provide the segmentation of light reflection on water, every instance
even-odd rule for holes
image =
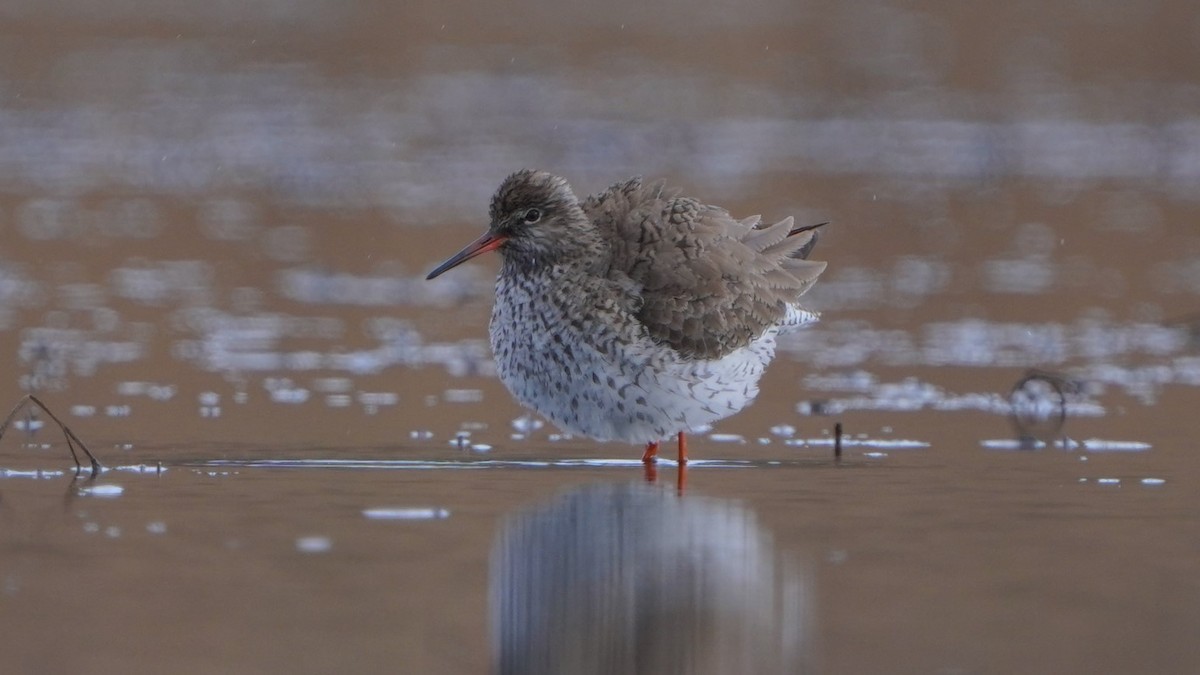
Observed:
[[[995,391],[955,392],[913,377],[890,383],[869,372],[872,367],[1061,368],[1088,386],[1067,402],[1070,417],[1105,416],[1105,386],[1112,386],[1151,406],[1165,386],[1195,387],[1200,381],[1200,361],[1187,326],[1081,320],[1074,323],[1004,323],[977,319],[929,323],[910,329],[878,329],[861,320],[848,321],[830,317],[799,336],[782,341],[781,354],[811,368],[802,381],[808,390],[842,395],[820,401],[820,414],[834,415],[855,410],[978,410],[1006,415],[1012,410],[1005,393]],[[334,317],[305,317],[274,314],[238,317],[213,310],[188,310],[203,320],[186,320],[175,333],[196,331],[196,337],[172,338],[173,369],[186,366],[217,374],[231,373],[260,382],[257,391],[240,388],[230,396],[235,406],[261,400],[279,405],[302,405],[314,400],[329,408],[354,406],[370,415],[404,401],[402,393],[355,383],[362,376],[384,374],[395,368],[439,367],[452,377],[487,377],[495,371],[484,339],[470,338],[455,342],[426,342],[415,322],[376,316],[365,324],[374,348],[345,349],[345,327]],[[34,327],[24,329],[18,349],[25,388],[43,391],[65,390],[73,378],[93,378],[100,372],[151,361],[164,336],[153,331],[136,340],[98,340],[98,330]],[[147,402],[169,402],[182,392],[180,382],[119,380],[113,385],[119,402],[74,404],[68,411],[74,417],[129,417]],[[485,403],[483,390],[450,385],[437,397],[448,405]],[[201,416],[220,416],[221,392],[195,391]],[[300,341],[330,346],[281,351],[283,345]],[[810,402],[800,401],[799,412],[816,413]],[[330,389],[331,382],[341,382],[336,392]]]
[[[499,470],[553,468],[641,468],[643,464],[640,459],[606,458],[562,458],[527,460],[516,459],[502,460],[467,459],[421,460],[363,459],[348,459],[326,458],[311,459],[297,458],[289,459],[207,460],[182,464],[180,466],[210,467],[348,469],[375,470]],[[797,466],[797,460],[783,461],[776,460],[764,461],[721,459],[693,459],[688,461],[688,468],[705,469],[764,468],[770,466]],[[905,441],[893,444],[885,442],[878,444],[883,447],[905,447]],[[660,463],[670,465],[676,462],[662,457]],[[833,445],[831,440],[821,445]],[[812,463],[816,460],[809,460],[803,463]]]

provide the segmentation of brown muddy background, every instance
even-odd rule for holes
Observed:
[[[479,673],[492,669],[488,599],[501,583],[487,571],[501,531],[513,531],[567,490],[640,481],[639,449],[563,437],[516,407],[493,376],[485,332],[497,259],[481,259],[429,284],[423,274],[484,228],[489,194],[512,169],[553,169],[585,194],[633,174],[660,177],[736,214],[832,222],[815,256],[831,264],[810,297],[823,322],[784,341],[753,408],[694,439],[686,492],[671,508],[643,510],[642,536],[674,543],[665,570],[690,560],[713,573],[682,591],[702,604],[755,577],[794,611],[770,624],[788,657],[773,669],[844,673],[1200,673],[1200,389],[1200,15],[1192,2],[665,3],[444,3],[5,0],[0,6],[0,407],[31,391],[46,401],[109,467],[99,478],[73,480],[66,445],[44,415],[20,414],[0,445],[0,670],[13,673]],[[1066,424],[1052,424],[1062,405],[1043,379],[1032,390],[1033,441],[1010,423],[1010,391],[1031,367],[1051,372],[1065,392]],[[572,563],[590,565],[609,541],[566,520],[548,531],[595,550]],[[712,638],[659,626],[647,640],[734,654]],[[580,632],[558,621],[530,630],[556,647]],[[516,545],[550,570],[567,563],[558,548]],[[846,427],[846,454],[835,464],[830,439],[835,421]],[[582,606],[580,586],[568,584],[547,594]],[[659,475],[669,494],[677,472],[668,462]]]

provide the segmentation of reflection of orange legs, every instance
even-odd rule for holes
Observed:
[[[644,463],[644,478],[647,483],[655,484],[657,480],[657,465],[653,462]]]

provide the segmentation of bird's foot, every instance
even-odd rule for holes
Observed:
[[[657,466],[656,468],[657,458],[658,442],[652,442],[647,444],[642,459],[644,466],[644,476],[647,483],[655,484],[657,478]]]

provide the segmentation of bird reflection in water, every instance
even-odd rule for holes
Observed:
[[[811,671],[809,588],[799,569],[778,559],[772,540],[749,509],[734,501],[679,495],[645,484],[598,484],[580,488],[508,517],[493,546],[490,578],[493,672],[501,674],[601,674],[802,673]]]

